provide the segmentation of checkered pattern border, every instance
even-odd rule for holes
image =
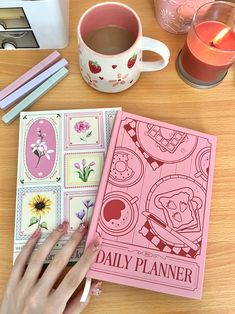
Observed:
[[[141,146],[138,141],[137,137],[137,133],[136,128],[137,122],[136,120],[132,120],[132,121],[124,125],[124,128],[135,144],[149,164],[153,170],[155,170],[159,168],[159,167],[163,165],[163,162],[160,161],[150,156],[149,155]]]
[[[200,249],[196,251],[189,247],[179,248],[169,244],[160,239],[154,232],[151,227],[148,221],[146,221],[142,228],[139,231],[140,235],[141,234],[157,248],[158,250],[163,252],[181,256],[185,257],[194,258],[200,253]],[[200,242],[196,244],[200,246],[198,247],[201,247],[201,240]]]

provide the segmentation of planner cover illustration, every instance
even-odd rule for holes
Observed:
[[[97,233],[103,238],[102,248],[89,272],[88,277],[152,290],[197,299],[201,297],[203,280],[210,207],[215,156],[216,140],[214,136],[201,133],[123,112],[118,112],[102,177],[87,241],[87,246]]]
[[[22,112],[20,119],[18,170],[15,227],[14,250],[14,260],[26,241],[39,225],[42,230],[41,241],[59,224],[65,220],[69,222],[69,229],[68,236],[59,241],[46,262],[52,259],[55,254],[64,244],[72,232],[78,227],[81,222],[90,219],[93,211],[97,191],[103,167],[105,156],[109,142],[116,113],[121,108],[109,108],[105,109],[64,110],[58,111]],[[71,261],[76,261],[82,253],[85,245],[85,239],[73,255]]]

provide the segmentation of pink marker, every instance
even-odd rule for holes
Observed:
[[[62,59],[40,74],[27,83],[22,86],[4,99],[0,102],[0,108],[4,110],[8,108],[13,104],[24,97],[24,96],[28,94],[40,85],[50,77],[62,68],[68,66],[68,63],[66,59]]]
[[[1,91],[0,92],[0,101],[2,100],[16,90],[29,81],[42,72],[48,68],[60,59],[61,59],[61,54],[56,51],[54,51],[54,52],[37,64],[28,71],[21,76],[6,87]]]

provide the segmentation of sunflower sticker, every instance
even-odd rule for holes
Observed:
[[[38,227],[40,227],[48,230],[47,223],[46,221],[42,221],[42,217],[43,219],[47,213],[48,214],[51,210],[52,201],[47,197],[43,195],[38,194],[32,198],[28,204],[31,212],[33,216],[31,217],[29,227],[35,224],[38,224]]]

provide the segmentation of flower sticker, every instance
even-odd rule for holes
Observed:
[[[81,220],[82,221],[85,216],[85,210],[83,209],[79,211],[75,214],[77,218]]]
[[[38,224],[38,227],[40,227],[48,230],[47,225],[47,224],[44,220],[43,222],[41,221],[42,217],[43,217],[51,211],[51,208],[52,202],[48,197],[38,194],[32,198],[28,204],[29,207],[31,212],[33,215],[30,220],[30,223],[28,227],[29,227],[35,224]]]
[[[89,200],[82,201],[82,202],[85,207],[85,209],[83,208],[75,214],[77,218],[81,220],[82,222],[85,216],[87,212],[88,214],[89,209],[93,207],[94,206],[94,202],[93,204],[92,200],[88,199]]]
[[[37,168],[40,162],[41,158],[45,156],[49,161],[50,159],[50,154],[51,154],[55,151],[53,150],[48,148],[44,139],[46,136],[46,134],[42,132],[40,128],[37,128],[37,134],[39,138],[37,139],[36,143],[31,144],[30,146],[32,150],[32,153],[36,155],[38,158],[37,164],[36,164],[35,168]]]
[[[87,182],[89,177],[92,172],[94,172],[94,169],[91,168],[95,165],[95,162],[93,161],[89,164],[87,166],[87,163],[85,159],[82,159],[81,166],[78,162],[74,164],[74,166],[77,170],[76,172],[78,173],[79,177],[83,182]]]
[[[90,210],[88,209],[94,206],[94,202],[93,204],[92,200],[85,200],[87,201],[83,201],[83,203],[87,210]]]
[[[85,121],[81,121],[77,122],[74,126],[74,130],[78,133],[81,134],[80,137],[81,140],[87,142],[87,138],[91,137],[92,133],[92,132],[93,131],[89,130],[91,126],[88,122],[84,120]]]
[[[122,84],[122,85],[126,83],[125,79],[129,76],[127,75],[129,74],[123,75],[120,73],[118,74],[117,75],[117,79],[115,80],[109,80],[109,82],[113,84],[113,87],[118,86],[116,85]]]

